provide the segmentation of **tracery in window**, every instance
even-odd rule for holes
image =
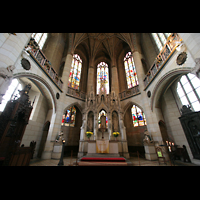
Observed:
[[[177,92],[180,100],[183,106],[184,105],[190,105],[194,112],[195,111],[200,111],[200,81],[194,74],[188,73],[190,74],[184,75],[182,76],[180,80],[177,84]]]
[[[101,93],[99,92],[101,91],[107,93],[105,94],[109,94],[109,80],[108,65],[104,62],[100,62],[97,66],[97,94]]]
[[[133,121],[133,125],[134,127],[147,125],[146,120],[145,114],[143,112],[140,108],[135,105],[133,105],[133,107],[131,109]]]
[[[3,97],[2,103],[0,105],[0,111],[3,111],[6,105],[9,100],[14,98],[15,96],[16,98],[20,96],[19,91],[17,90],[22,90],[22,86],[17,79],[13,79],[11,83],[8,88],[8,89]]]
[[[68,109],[66,111],[63,115],[61,125],[65,126],[69,126],[74,127],[75,125],[76,112],[76,108],[74,107],[75,106],[71,107]]]
[[[41,50],[42,49],[45,42],[47,38],[47,33],[34,33],[31,35],[32,39],[33,37],[39,46]]]
[[[73,60],[72,61],[70,73],[69,77],[69,81],[68,86],[78,90],[79,89],[80,81],[82,66],[82,61],[79,55],[78,54],[74,54],[73,56]]]
[[[128,88],[131,88],[138,85],[139,84],[138,81],[137,75],[134,62],[133,57],[131,53],[132,52],[128,52],[124,58],[124,64],[126,76]]]

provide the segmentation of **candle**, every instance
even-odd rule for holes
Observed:
[[[171,144],[174,146],[174,143]]]
[[[166,141],[166,142],[168,146],[168,141]]]

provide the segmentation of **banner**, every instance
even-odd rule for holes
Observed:
[[[97,140],[96,143],[96,153],[109,153],[109,140]]]

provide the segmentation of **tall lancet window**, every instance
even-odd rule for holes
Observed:
[[[74,54],[73,57],[72,63],[71,65],[71,69],[69,77],[69,81],[68,86],[78,90],[79,89],[80,81],[81,73],[82,65],[82,61],[79,55],[78,54]]]
[[[134,62],[133,57],[131,53],[132,52],[128,52],[124,58],[124,64],[126,76],[128,88],[131,88],[138,85],[139,84],[138,81],[137,75]]]
[[[105,94],[109,94],[109,78],[108,65],[104,62],[100,62],[97,66],[97,94],[101,93],[99,92],[101,91],[107,93]]]

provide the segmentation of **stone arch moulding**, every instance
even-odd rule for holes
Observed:
[[[66,107],[65,108],[63,111],[63,113],[69,108],[73,106],[76,106],[79,110],[81,113],[82,114],[83,114],[83,110],[81,106],[78,102],[74,102],[76,103],[73,103],[69,105]]]
[[[125,114],[129,107],[135,105],[138,107],[143,111],[142,105],[141,107],[139,104],[138,104],[132,101],[129,101],[124,107],[123,112],[124,110],[123,114],[123,118]]]
[[[48,92],[49,92],[52,99],[52,103],[56,114],[57,107],[56,100],[56,98],[52,88],[51,87],[44,79],[37,75],[29,73],[16,73],[18,74],[14,74],[13,77],[13,78],[17,78],[24,77],[32,79],[37,81],[43,84],[46,88]]]
[[[187,68],[189,67],[185,68],[180,68],[174,69],[170,71],[160,78],[156,84],[153,90],[151,99],[150,103],[152,112],[153,110],[153,109],[156,105],[156,103],[159,99],[163,91],[163,88],[169,84],[169,79],[171,83],[172,79],[176,77],[177,77],[177,76],[182,74],[183,75],[191,72],[191,68]]]

